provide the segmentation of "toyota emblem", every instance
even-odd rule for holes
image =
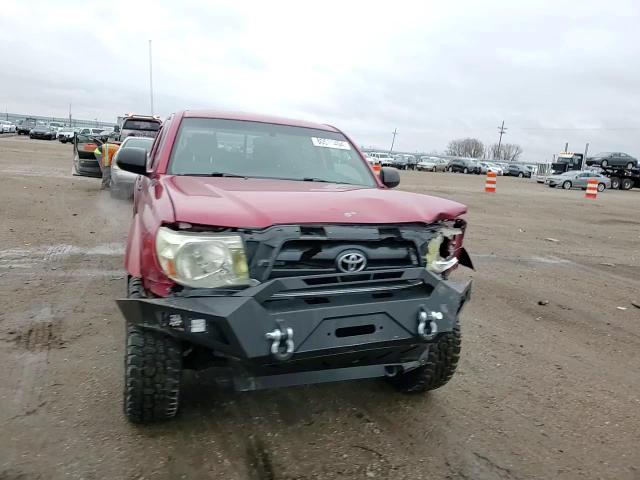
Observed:
[[[352,273],[359,272],[365,269],[367,264],[367,259],[363,252],[357,251],[352,250],[344,252],[338,256],[336,261],[338,270],[345,273]]]

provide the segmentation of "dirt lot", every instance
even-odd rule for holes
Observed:
[[[0,479],[218,479],[301,479],[368,478],[411,479],[640,478],[640,311],[629,302],[640,299],[640,191],[606,192],[595,201],[585,200],[582,191],[551,190],[526,179],[498,178],[498,194],[484,194],[482,176],[404,172],[401,188],[453,198],[469,205],[467,245],[477,266],[473,299],[463,316],[463,356],[459,372],[445,388],[426,396],[402,396],[377,380],[238,394],[217,389],[204,374],[187,376],[181,414],[172,423],[142,428],[128,425],[121,412],[124,325],[113,300],[124,293],[122,254],[130,213],[130,204],[98,194],[99,181],[70,176],[71,146],[9,136],[0,140],[0,183],[2,219],[0,262],[0,405]]]

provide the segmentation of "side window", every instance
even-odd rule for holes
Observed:
[[[153,170],[156,165],[158,156],[157,153],[159,149],[160,151],[160,146],[164,144],[167,128],[167,124],[169,121],[168,119],[161,127],[152,146],[151,150],[149,154],[148,167],[149,170]]]

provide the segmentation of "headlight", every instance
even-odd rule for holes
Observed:
[[[227,234],[215,234],[184,232],[178,232],[162,226],[158,231],[156,238],[156,252],[160,265],[167,276],[180,284],[195,288],[212,288],[224,286],[246,285],[250,283],[247,261],[242,240],[239,235]]]
[[[444,227],[436,231],[433,238],[428,242],[425,258],[427,270],[436,273],[443,273],[457,265],[458,261],[456,254],[461,242],[463,230],[459,228]]]

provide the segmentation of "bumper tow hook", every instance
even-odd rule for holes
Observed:
[[[272,342],[270,350],[273,357],[280,361],[288,360],[292,355],[294,350],[293,331],[292,327],[283,327],[281,321],[278,321],[278,326],[272,331],[265,334],[266,339]]]
[[[443,316],[442,312],[432,311],[428,312],[422,309],[421,309],[418,315],[418,334],[426,340],[432,340],[436,336],[438,332],[438,328],[436,320],[442,320]]]

